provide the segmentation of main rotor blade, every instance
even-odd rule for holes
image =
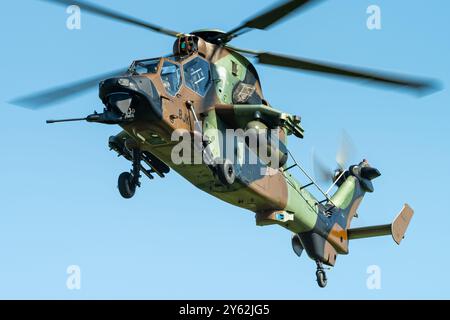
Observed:
[[[307,4],[311,4],[319,0],[290,0],[282,3],[269,9],[254,17],[247,20],[239,26],[228,32],[226,37],[227,41],[228,41],[249,30],[243,30],[246,29],[258,29],[262,30],[274,24],[303,7]]]
[[[350,79],[357,79],[369,81],[374,84],[380,84],[403,88],[411,89],[421,95],[427,94],[440,89],[439,85],[436,81],[413,78],[409,76],[397,75],[371,70],[365,70],[343,65],[339,65],[323,62],[310,60],[265,52],[260,53],[255,53],[259,63],[269,65],[309,71],[323,74],[340,76]],[[251,51],[245,50],[241,51],[245,53],[251,53]]]
[[[35,109],[43,108],[63,101],[67,99],[82,93],[98,85],[100,81],[125,73],[126,69],[122,69],[98,75],[85,79],[42,91],[29,95],[17,98],[9,102],[9,103],[24,107],[26,108]]]
[[[68,6],[73,5],[79,6],[83,10],[87,11],[94,14],[130,24],[136,25],[160,33],[175,37],[176,37],[181,33],[168,29],[166,29],[157,25],[149,23],[139,19],[126,15],[117,12],[109,9],[103,8],[99,6],[82,1],[66,0],[42,0],[45,1]]]

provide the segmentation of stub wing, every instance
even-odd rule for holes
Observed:
[[[402,241],[411,219],[414,213],[413,209],[406,203],[400,212],[391,224],[364,227],[360,228],[354,228],[348,230],[348,240],[357,239],[375,237],[388,235],[392,235],[394,240],[398,245]]]

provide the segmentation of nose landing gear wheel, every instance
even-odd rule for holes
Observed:
[[[133,197],[135,193],[136,189],[136,185],[134,182],[133,176],[128,172],[124,172],[119,175],[118,182],[118,188],[120,193],[122,197],[128,199]]]

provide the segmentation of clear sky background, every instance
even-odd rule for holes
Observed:
[[[305,140],[290,139],[290,149],[310,172],[312,147],[332,168],[341,130],[345,128],[357,147],[354,163],[365,157],[383,173],[375,183],[375,193],[367,195],[359,210],[360,218],[355,220],[354,226],[389,223],[407,201],[416,210],[404,242],[399,247],[388,237],[353,241],[350,245],[350,256],[339,256],[335,268],[328,273],[327,289],[319,289],[315,281],[315,263],[305,255],[299,258],[292,251],[289,231],[279,227],[257,227],[252,213],[220,201],[196,189],[173,171],[166,179],[145,180],[133,200],[122,200],[117,189],[117,176],[131,167],[129,163],[108,150],[108,137],[120,131],[119,127],[82,123],[46,125],[45,119],[83,116],[103,108],[95,89],[77,98],[38,112],[20,108],[6,102],[18,96],[129,65],[132,60],[164,55],[171,51],[173,39],[138,28],[82,13],[82,30],[67,30],[65,8],[34,0],[3,2],[0,16],[1,51],[0,104],[1,111],[0,204],[0,298],[48,298],[79,299],[83,298],[266,299],[354,298],[359,299],[450,298],[450,282],[446,268],[450,261],[448,242],[450,215],[448,203],[448,180],[450,173],[449,128],[449,93],[447,89],[421,99],[393,90],[383,90],[354,83],[262,66],[258,67],[266,98],[277,108],[301,115],[306,132]],[[330,0],[267,31],[254,31],[232,42],[238,46],[436,78],[448,85],[450,78],[450,2],[442,0],[425,1],[413,0]],[[173,29],[187,32],[207,26],[229,30],[249,16],[272,4],[273,0],[181,1],[102,1],[97,3]],[[370,32],[366,27],[366,8],[372,4],[380,5],[382,12],[382,30]],[[367,269],[371,264],[381,267],[381,290],[370,290],[366,287]],[[66,269],[70,264],[81,267],[81,290],[68,290]]]

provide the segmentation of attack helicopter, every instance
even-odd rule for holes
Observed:
[[[50,123],[84,120],[89,122],[120,126],[123,131],[110,137],[108,147],[131,162],[131,170],[121,173],[118,179],[118,190],[124,198],[132,198],[140,184],[141,176],[164,178],[172,169],[199,189],[233,205],[254,212],[257,226],[278,225],[292,232],[292,248],[299,257],[303,251],[317,264],[316,279],[320,287],[326,287],[327,279],[324,266],[334,266],[337,256],[349,254],[349,241],[355,239],[391,235],[398,245],[402,240],[414,211],[407,203],[391,224],[351,229],[351,223],[365,194],[375,191],[372,181],[381,174],[365,160],[346,168],[343,163],[330,177],[330,184],[337,190],[332,194],[324,191],[293,157],[287,147],[287,136],[305,137],[300,117],[277,109],[265,99],[258,74],[251,59],[260,64],[352,79],[363,80],[365,84],[380,84],[422,94],[428,93],[436,89],[433,81],[379,72],[268,52],[243,49],[230,45],[230,41],[254,29],[267,29],[296,12],[310,8],[322,1],[295,0],[282,2],[246,20],[235,28],[227,32],[215,29],[205,29],[187,33],[170,30],[88,2],[67,0],[46,0],[54,4],[79,6],[82,11],[154,31],[175,38],[172,50],[167,56],[133,61],[127,70],[118,70],[16,99],[11,103],[35,109],[59,103],[94,86],[99,85],[99,96],[104,106],[103,111],[81,118],[46,121]],[[224,133],[228,129],[252,130],[258,134],[256,149],[267,148],[278,157],[269,160],[258,156],[255,163],[242,163],[231,161],[225,150],[224,141],[204,132]],[[192,143],[191,147],[205,156],[197,163],[175,163],[172,152],[179,142],[173,140],[173,132],[183,130],[191,136],[201,136],[200,143]],[[247,142],[233,149],[232,153],[242,152],[247,154],[256,150]],[[294,167],[298,167],[309,182],[302,183],[290,173]],[[311,188],[316,188],[324,199],[314,197]],[[265,130],[276,130],[275,139],[271,139]]]

